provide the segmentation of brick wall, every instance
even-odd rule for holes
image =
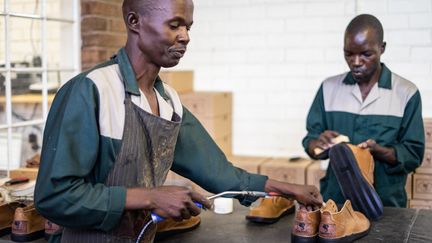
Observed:
[[[411,80],[419,87],[423,100],[423,116],[432,116],[432,0],[308,0],[195,0],[194,25],[190,33],[191,41],[186,56],[175,69],[195,69],[195,90],[232,91],[234,95],[233,120],[234,144],[234,152],[238,154],[253,155],[303,155],[301,140],[305,134],[305,121],[308,110],[320,83],[328,76],[338,74],[348,70],[343,57],[343,33],[348,22],[356,15],[362,13],[371,13],[377,16],[384,25],[387,50],[382,59],[390,69]]]
[[[328,76],[344,72],[348,70],[343,57],[342,47],[344,30],[349,21],[359,13],[370,13],[376,15],[384,25],[387,50],[382,59],[392,70],[414,82],[420,89],[423,99],[423,115],[432,117],[432,0],[302,0],[195,0],[194,25],[190,33],[192,41],[185,57],[175,69],[193,69],[195,73],[195,90],[232,91],[234,95],[233,122],[234,153],[252,155],[304,155],[300,142],[305,134],[305,119],[310,105],[320,83]],[[121,15],[121,0],[82,0],[82,64],[84,69],[107,59],[123,45],[126,37]]]
[[[122,0],[81,0],[81,13],[82,17],[81,21],[82,46],[82,50],[81,54],[82,58],[82,69],[85,70],[101,62],[108,60],[111,56],[117,52],[120,47],[124,46],[126,39],[126,33],[122,17],[121,8]]]

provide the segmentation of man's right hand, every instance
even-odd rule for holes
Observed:
[[[335,131],[329,130],[327,130],[320,134],[321,135],[317,138],[319,139],[312,140],[310,141],[308,150],[310,155],[311,154],[315,157],[319,154],[315,154],[314,150],[317,148],[319,148],[322,150],[326,150],[330,148],[330,147],[334,145],[333,142],[332,142],[335,137],[339,136],[339,133]]]
[[[194,203],[196,202],[201,204],[204,209],[209,209],[212,205],[210,201],[200,194],[185,187],[175,186],[160,186],[162,187],[150,188],[132,188],[127,190],[126,205],[126,209],[140,209],[149,210],[164,218],[172,218],[175,220],[180,221],[184,219],[188,219],[192,216],[200,215],[201,209]]]

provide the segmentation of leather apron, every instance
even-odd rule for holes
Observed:
[[[126,91],[125,98],[125,119],[122,144],[114,165],[107,177],[104,184],[107,186],[123,186],[127,188],[140,187],[146,187],[150,188],[161,186],[164,182],[173,162],[175,147],[181,123],[181,118],[174,112],[170,122],[162,118],[149,113],[132,103],[130,94]],[[147,222],[151,220],[151,215],[149,211],[139,210],[126,210],[123,214],[119,224],[113,230],[106,232],[95,230],[81,230],[66,228],[63,230],[62,242],[98,243],[113,242],[135,242],[141,230]],[[153,242],[156,231],[156,224],[150,224],[140,242]]]

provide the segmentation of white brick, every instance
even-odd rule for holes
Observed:
[[[205,21],[212,20],[214,21],[228,19],[230,16],[229,10],[228,12],[226,8],[219,7],[219,8],[214,7],[212,8],[201,8],[199,9],[195,8],[194,13],[194,20],[195,24],[200,24],[201,21]]]
[[[283,61],[285,56],[285,53],[283,49],[271,49],[255,50],[251,48],[251,49],[247,50],[247,62],[258,63],[266,63],[270,64],[275,63],[279,63]]]
[[[409,16],[405,14],[394,14],[390,15],[385,15],[381,17],[379,17],[379,19],[383,26],[385,33],[384,31],[384,35],[387,30],[393,30],[404,29],[408,28],[409,24]]]
[[[267,38],[267,42],[270,47],[283,47],[302,46],[305,42],[305,38],[304,34],[300,33],[289,33],[287,34],[269,35]]]
[[[248,48],[253,47],[254,49],[259,48],[263,48],[267,47],[267,40],[266,36],[262,35],[258,35],[254,34],[255,35],[247,35],[233,36],[230,38],[230,42],[229,46],[232,48]]]
[[[247,77],[264,77],[268,75],[267,66],[268,65],[258,64],[241,64],[233,67],[231,73],[233,78],[234,77],[238,77],[242,78]]]
[[[212,57],[213,62],[218,63],[242,63],[246,62],[246,59],[247,55],[246,51],[240,50],[219,50],[213,52]]]
[[[268,69],[268,73],[270,77],[279,77],[302,76],[306,74],[306,66],[305,64],[295,63],[280,63],[282,64],[278,64],[270,65]]]
[[[412,50],[412,55],[411,53],[412,60],[425,61],[427,61],[432,62],[432,47],[414,47]]]
[[[306,48],[302,49],[298,48],[294,49],[295,48],[291,48],[286,50],[286,60],[291,61],[302,61],[306,62],[317,61],[323,61],[324,59],[324,52],[322,48]]]
[[[357,5],[357,13],[368,13],[373,14],[382,13],[386,13],[388,8],[387,5],[387,0],[363,0],[361,1],[356,1]]]
[[[414,14],[410,14],[409,17],[409,26],[413,28],[432,28],[432,14],[430,13],[422,14],[416,13]]]
[[[345,12],[345,6],[343,1],[321,1],[317,2],[305,3],[305,15],[308,16],[314,16],[312,17],[321,16],[328,16],[343,15]]]
[[[232,19],[242,19],[240,20],[249,19],[263,19],[267,18],[265,10],[266,9],[262,6],[258,6],[249,4],[244,6],[232,8],[229,9],[230,17]]]
[[[343,50],[343,47],[338,47],[340,48],[327,48],[326,47],[324,56],[326,61],[335,62],[345,62]]]
[[[304,14],[304,4],[297,3],[293,3],[287,2],[289,3],[281,4],[270,4],[266,5],[267,12],[267,16],[271,18],[290,18],[294,16],[303,16]]]
[[[387,42],[387,44],[385,52],[381,57],[381,60],[385,62],[386,62],[386,60],[408,61],[409,61],[411,57],[410,54],[410,47],[408,46],[396,46],[391,42]]]
[[[215,6],[229,6],[227,7],[235,6],[247,6],[247,5],[249,2],[249,0],[234,0],[236,1],[230,0],[215,0],[213,4]]]
[[[399,30],[397,31],[388,31],[385,35],[387,36],[386,40],[390,43],[392,43],[395,45],[399,44],[406,45],[430,44],[431,44],[431,31],[429,30]]]
[[[431,10],[431,4],[432,4],[430,0],[392,0],[388,2],[389,6],[389,12],[392,13],[392,12],[397,13],[407,13],[426,12],[430,12]]]

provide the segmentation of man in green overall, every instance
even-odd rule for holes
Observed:
[[[135,242],[144,226],[151,221],[151,211],[162,217],[178,220],[187,219],[201,212],[195,202],[201,203],[204,208],[211,208],[211,202],[199,194],[186,188],[177,186],[162,186],[169,169],[190,179],[208,191],[216,193],[229,190],[246,190],[274,192],[309,205],[320,205],[322,201],[317,188],[280,182],[261,175],[249,173],[232,165],[199,122],[181,103],[175,90],[160,80],[158,73],[161,67],[174,67],[183,56],[190,40],[188,32],[193,24],[193,0],[125,0],[123,4],[123,15],[127,30],[127,43],[111,60],[81,74],[66,83],[58,92],[53,103],[46,123],[40,169],[35,192],[36,209],[47,219],[64,227],[61,242]],[[150,223],[142,238],[145,243],[153,241],[156,225]],[[251,197],[238,197],[243,205],[249,205],[257,198]]]
[[[362,148],[369,149],[375,160],[375,167],[374,174],[375,182],[374,186],[384,206],[407,207],[407,196],[405,190],[407,174],[414,171],[421,163],[424,152],[424,134],[420,93],[415,85],[409,81],[390,71],[387,66],[380,62],[380,56],[384,53],[386,44],[383,40],[383,27],[377,18],[371,15],[364,14],[356,17],[351,21],[345,31],[344,44],[344,55],[350,71],[327,79],[322,83],[311,106],[307,119],[307,134],[303,141],[304,150],[313,158],[318,158],[314,151],[317,147],[324,150],[332,146],[332,139],[341,134],[348,136],[351,143],[356,144]],[[332,170],[328,169],[326,175],[320,182],[321,190],[324,200],[332,199],[338,203],[343,203],[345,199],[342,194],[336,178]]]

